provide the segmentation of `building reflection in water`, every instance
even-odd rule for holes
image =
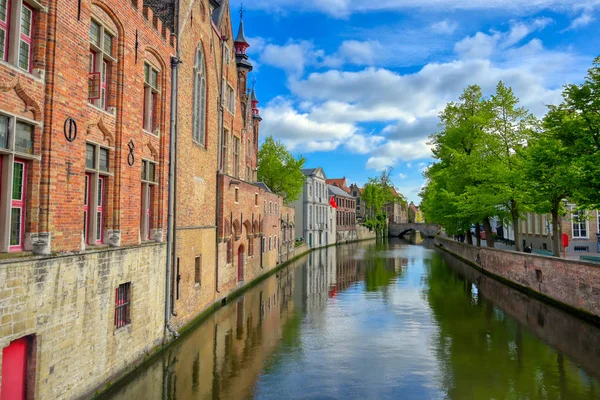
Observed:
[[[450,398],[512,398],[511,394],[533,394],[528,385],[536,384],[548,393],[547,398],[568,398],[592,388],[584,398],[599,398],[598,387],[587,381],[598,377],[600,330],[568,314],[531,298],[484,275],[444,253],[438,253],[396,241],[377,243],[355,243],[316,251],[271,276],[211,316],[129,379],[103,398],[108,399],[188,400],[195,399],[246,399],[262,393],[278,394],[285,399],[285,391],[294,387],[294,382],[284,380],[293,369],[296,378],[304,377],[301,365],[310,365],[310,352],[318,358],[313,366],[323,364],[321,349],[322,340],[347,346],[355,350],[337,356],[358,357],[368,353],[362,362],[377,365],[377,349],[365,349],[367,339],[333,329],[330,324],[342,322],[368,332],[370,327],[362,326],[357,321],[374,321],[359,312],[353,315],[338,312],[346,307],[355,311],[362,305],[364,310],[375,304],[392,331],[394,324],[403,324],[400,314],[414,325],[419,320],[411,311],[423,313],[423,308],[405,302],[407,287],[417,288],[417,296],[431,312],[431,319],[424,319],[423,343],[431,343],[431,362],[427,368],[440,368],[438,382],[428,382]],[[322,378],[331,384],[337,374],[304,381],[308,393],[320,393]],[[404,354],[411,351],[400,341],[385,344]],[[400,357],[397,366],[387,357],[392,372],[405,367]],[[348,364],[347,369],[360,371],[361,366]],[[390,381],[390,385],[401,384],[402,379]],[[302,393],[294,392],[295,398],[302,398]],[[372,387],[373,394],[382,388]],[[335,346],[325,348],[335,352]],[[578,366],[590,372],[586,375]]]

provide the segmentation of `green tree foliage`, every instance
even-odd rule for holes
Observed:
[[[294,201],[300,197],[305,180],[305,175],[301,171],[306,161],[304,157],[295,158],[280,141],[275,141],[270,135],[260,148],[258,158],[258,180],[265,183],[273,192],[283,197],[284,203],[288,204]]]
[[[375,231],[378,236],[383,236],[384,231],[387,224],[387,216],[384,210],[385,205],[394,200],[394,197],[391,190],[393,186],[390,180],[390,171],[383,171],[380,177],[370,178],[365,186],[361,197],[364,203],[366,209],[364,225],[370,229]]]
[[[600,207],[600,57],[594,60],[592,68],[590,68],[583,84],[578,85],[574,84],[566,85],[563,92],[563,103],[557,106],[550,106],[549,111],[545,119],[545,127],[552,136],[560,141],[572,158],[572,168],[577,172],[573,178],[572,184],[576,189],[573,194],[578,204],[591,209]]]
[[[510,216],[516,231],[517,251],[518,247],[518,220],[522,211],[522,158],[519,153],[537,125],[537,121],[525,109],[518,107],[518,100],[510,89],[501,82],[497,86],[496,93],[489,99],[484,98],[479,86],[473,85],[466,88],[457,103],[449,103],[440,116],[440,132],[431,136],[435,162],[425,174],[429,184],[422,192],[424,212],[427,220],[442,224],[449,232],[456,233],[466,230],[468,234],[471,224],[483,223],[487,236],[488,247],[494,247],[489,218]]]
[[[568,148],[559,140],[547,132],[537,138],[530,141],[528,146],[523,152],[525,161],[523,165],[523,174],[525,178],[525,185],[528,201],[536,213],[544,214],[550,213],[552,217],[553,235],[553,250],[555,256],[560,257],[560,225],[559,216],[564,212],[562,204],[563,199],[571,197],[575,189],[573,182],[578,182],[578,171],[573,166],[573,158]]]

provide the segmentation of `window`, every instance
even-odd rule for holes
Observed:
[[[0,60],[5,61],[17,66],[22,70],[28,72],[32,72],[33,58],[33,52],[34,20],[35,12],[33,8],[22,0],[0,0]]]
[[[202,284],[201,283],[201,266],[202,256],[200,255],[195,257],[195,283],[198,285]]]
[[[537,214],[535,214],[534,217],[534,233],[537,235],[541,234],[540,233],[540,216]]]
[[[262,251],[262,253],[265,253],[266,251],[266,239],[264,236],[261,241]]]
[[[308,220],[309,228],[310,229],[312,229],[313,218],[312,213],[312,206],[309,206]]]
[[[231,239],[227,242],[227,264],[233,263],[232,262],[232,258],[233,254],[232,255],[233,247],[233,243]]]
[[[1,220],[5,223],[0,230],[0,251],[24,251],[24,240],[26,217],[27,189],[29,165],[28,159],[33,154],[33,142],[34,126],[18,119],[0,114],[0,156],[0,205],[2,205],[0,212],[5,217]]]
[[[159,115],[158,102],[158,98],[160,93],[159,88],[159,71],[148,63],[144,63],[144,93],[143,116],[143,129],[154,134],[157,132]]]
[[[277,249],[277,236],[274,236],[273,247],[273,249]]]
[[[265,216],[267,212],[267,202],[268,201],[264,200],[264,212]]]
[[[238,203],[239,203],[239,188],[235,188],[235,202]]]
[[[130,310],[131,300],[131,281],[120,285],[116,290],[115,305],[115,327],[117,329],[130,324],[131,322]]]
[[[89,91],[88,98],[90,103],[104,110],[108,110],[111,73],[111,67],[116,60],[113,55],[115,36],[99,23],[92,19],[90,27],[90,43],[89,66]]]
[[[247,155],[249,159],[251,156],[252,150],[251,143],[250,139],[248,139],[247,144]]]
[[[224,45],[224,56],[226,65],[230,65],[231,58],[230,51],[229,47],[226,45]]]
[[[233,114],[235,114],[235,110],[236,100],[235,92],[232,86],[231,85],[227,85],[227,107],[229,111]]]
[[[587,216],[585,211],[580,210],[572,213],[572,238],[588,238],[588,232],[589,228],[588,223]]]
[[[529,234],[533,233],[532,213],[527,213],[527,233]]]
[[[271,202],[269,202],[269,214],[272,214],[273,212],[273,203]]]
[[[312,185],[308,184],[309,194],[309,196],[312,196]]]
[[[228,170],[228,144],[229,132],[228,130],[224,128],[223,130],[221,144],[221,169],[223,173],[227,174]]]
[[[151,230],[153,223],[154,212],[153,211],[155,193],[158,180],[156,174],[156,163],[146,160],[142,160],[141,192],[141,210],[140,233],[141,240],[150,240],[152,236],[151,234]]]
[[[102,244],[104,233],[104,226],[105,206],[107,194],[107,182],[109,174],[110,158],[108,149],[92,143],[86,143],[86,155],[85,160],[86,164],[85,187],[83,211],[84,225],[83,224],[85,244]]]
[[[268,246],[268,251],[271,251],[272,249],[272,237],[269,237]]]
[[[193,140],[203,146],[206,146],[206,79],[205,60],[202,43],[200,43],[196,51],[194,70],[193,113]]]
[[[253,256],[254,254],[254,240],[252,237],[249,239],[248,248],[248,256]]]
[[[240,146],[240,139],[234,135],[233,140],[233,145],[234,143],[233,152],[233,164],[234,162],[233,169],[234,169],[233,173],[236,178],[239,178],[239,170],[240,164],[239,166]]]
[[[255,206],[258,207],[258,194],[255,193]]]

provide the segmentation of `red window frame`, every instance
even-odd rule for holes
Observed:
[[[103,103],[101,108],[106,110],[108,107],[108,89],[107,91],[108,77],[109,65],[107,61],[103,59],[103,65],[101,77],[101,96]]]
[[[106,190],[105,179],[103,176],[99,176],[97,183],[97,201],[95,217],[96,219],[96,243],[101,244],[103,240],[104,226],[104,212],[105,194]]]
[[[84,213],[84,235],[85,243],[88,244],[89,236],[89,217],[90,215],[89,208],[90,190],[91,174],[85,173],[85,184],[84,205],[83,209]]]
[[[20,209],[20,221],[19,244],[17,245],[9,246],[9,251],[14,252],[23,251],[24,249],[25,218],[26,210],[27,188],[27,165],[26,161],[19,159],[15,159],[13,165],[13,177],[10,188],[11,204],[11,226],[12,224],[12,209]],[[14,164],[23,164],[23,177],[21,185],[21,199],[12,199],[12,195],[14,182]]]
[[[3,61],[7,61],[8,59],[9,45],[10,23],[11,0],[7,0],[6,7],[6,20],[0,20],[0,30],[3,30],[5,32],[4,41],[4,56]]]
[[[115,328],[117,329],[130,324],[131,322],[130,312],[131,298],[131,283],[130,282],[119,285],[116,290],[115,301],[115,321],[114,319]]]
[[[34,9],[22,2],[22,7],[27,9],[31,12],[30,31],[30,36],[25,35],[20,28],[21,33],[20,36],[20,40],[28,44],[29,48],[28,61],[29,59],[28,72],[32,72],[32,61],[33,43],[34,21]],[[20,55],[21,48],[19,45],[19,59]],[[21,20],[23,14],[21,11]]]
[[[97,96],[90,97],[90,93],[88,93],[88,102],[92,103],[96,100],[101,99],[101,94],[100,85],[101,76],[100,72],[96,72],[96,61],[97,55],[94,51],[90,51],[91,63],[89,74],[89,80],[93,82],[91,82],[92,88],[96,89]]]

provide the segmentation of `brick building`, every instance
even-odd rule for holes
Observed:
[[[339,188],[348,194],[352,193],[350,189],[347,185],[346,178],[344,177],[342,178],[337,178],[327,179],[326,182],[329,185],[331,185]]]
[[[365,215],[365,207],[362,201],[362,193],[363,189],[359,187],[355,184],[351,184],[349,188],[350,190],[350,194],[355,198],[356,208],[356,217],[358,221],[360,221],[364,219]]]
[[[401,195],[392,187],[390,187],[390,191],[392,195],[393,200],[388,203],[383,207],[388,216],[389,223],[408,223],[408,208],[407,203],[405,198]]]
[[[42,399],[75,398],[91,393],[133,360],[140,359],[163,341],[165,233],[167,213],[167,183],[169,152],[170,58],[175,52],[176,40],[149,7],[144,7],[141,1],[74,0],[0,0],[0,51],[0,250],[3,254],[0,263],[0,387],[3,395]],[[25,365],[26,373],[19,375],[16,365]]]
[[[337,206],[335,223],[336,228],[336,243],[352,241],[357,240],[356,223],[356,207],[354,197],[339,187],[338,186],[328,185],[329,195],[334,198]]]
[[[591,211],[577,210],[576,204],[567,203],[567,214],[561,218],[560,230],[561,234],[567,234],[569,238],[569,245],[566,249],[568,253],[582,252],[583,253],[596,253],[600,252],[598,238],[600,234],[600,212],[596,210]],[[520,221],[520,234],[523,247],[530,246],[534,250],[553,250],[552,239],[553,228],[551,215],[547,214],[542,215],[533,213],[527,213]],[[502,235],[510,240],[514,240],[514,234],[509,224],[508,231],[513,235],[507,235],[505,231],[507,227],[504,227]]]

